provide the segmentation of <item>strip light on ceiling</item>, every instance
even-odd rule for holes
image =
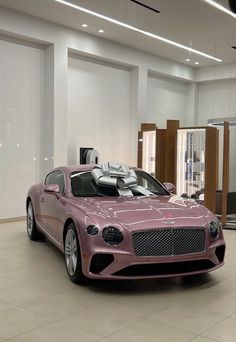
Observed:
[[[221,5],[217,2],[212,0],[202,0],[204,1],[210,5],[226,13],[236,19],[236,14],[231,11],[225,7]]]
[[[222,60],[198,50],[192,48],[176,42],[155,34],[139,29],[138,28],[128,24],[109,17],[74,4],[64,0],[53,0],[56,2],[70,7],[80,11],[91,15],[104,20],[120,26],[133,31],[140,33],[144,35],[158,40],[171,45],[185,50],[189,52],[197,54],[204,57],[218,62],[222,62]]]

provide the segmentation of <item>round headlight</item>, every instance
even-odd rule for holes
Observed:
[[[96,226],[92,225],[91,225],[87,227],[87,233],[90,235],[96,235],[98,232],[98,228]]]
[[[220,226],[218,222],[214,221],[210,222],[210,234],[211,238],[215,239],[217,238],[219,234]]]
[[[123,240],[123,236],[119,229],[118,229],[115,227],[114,227],[108,226],[110,227],[106,227],[103,229],[102,236],[105,242],[110,245],[116,245],[120,244]]]

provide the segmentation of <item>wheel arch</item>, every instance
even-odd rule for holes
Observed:
[[[79,235],[78,231],[77,226],[74,219],[70,217],[68,217],[65,222],[64,224],[63,233],[63,245],[64,247],[65,238],[68,226],[72,223],[76,228],[77,233],[78,237],[78,239],[80,238]]]

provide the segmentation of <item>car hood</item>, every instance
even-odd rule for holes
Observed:
[[[170,226],[175,227],[186,226],[193,227],[205,226],[207,222],[209,222],[213,215],[208,209],[192,200],[187,200],[177,196],[174,195],[170,196],[152,196],[148,197],[144,196],[140,197],[114,197],[72,198],[71,200],[74,205],[78,206],[93,220],[95,224],[102,225],[114,225],[118,224],[127,227],[133,231],[143,229],[149,229],[159,227],[165,227]]]

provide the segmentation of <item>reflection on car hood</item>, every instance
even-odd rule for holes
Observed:
[[[137,230],[147,228],[174,226],[205,226],[206,223],[212,216],[208,209],[199,205],[194,200],[187,200],[174,195],[173,196],[129,197],[105,197],[78,198],[71,198],[70,201],[81,209],[85,211],[94,222],[99,224],[120,224],[129,228],[132,230]]]

